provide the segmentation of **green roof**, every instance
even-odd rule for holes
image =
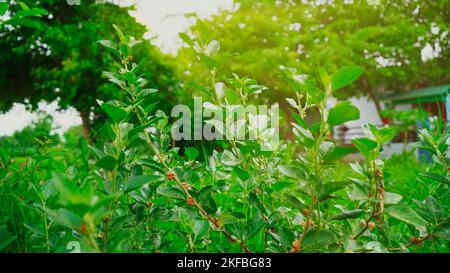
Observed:
[[[418,89],[397,94],[391,94],[381,97],[381,101],[390,101],[396,104],[401,104],[423,102],[443,101],[449,94],[450,89],[450,85],[443,85],[441,86],[431,87]]]

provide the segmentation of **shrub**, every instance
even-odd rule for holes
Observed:
[[[380,157],[383,146],[396,135],[389,126],[378,128],[370,124],[366,126],[366,136],[353,141],[355,147],[364,157],[365,161],[350,164],[352,171],[348,176],[339,159],[355,150],[336,145],[330,135],[334,126],[359,118],[359,110],[348,102],[340,102],[332,108],[327,108],[327,101],[334,92],[349,85],[363,73],[362,67],[346,67],[331,74],[320,68],[318,82],[313,76],[299,74],[296,69],[281,67],[286,79],[293,89],[295,97],[287,99],[293,110],[295,143],[273,142],[272,131],[250,126],[257,139],[241,141],[231,137],[226,149],[208,154],[193,147],[187,148],[183,157],[178,148],[171,145],[169,117],[158,109],[152,95],[158,91],[148,87],[138,64],[133,63],[132,50],[140,41],[123,33],[115,26],[120,42],[99,41],[121,64],[117,71],[105,72],[105,76],[125,95],[122,101],[98,102],[109,119],[104,135],[111,140],[100,147],[89,146],[81,140],[78,149],[64,150],[62,146],[52,147],[42,146],[38,154],[29,159],[26,166],[18,168],[3,159],[0,187],[1,193],[10,197],[1,200],[0,229],[1,251],[33,251],[154,252],[377,252],[400,251],[446,251],[449,231],[447,134],[434,134],[426,130],[421,132],[422,146],[433,154],[434,165],[420,175],[420,182],[436,184],[425,199],[407,203],[398,192],[391,192],[383,161]],[[219,67],[225,55],[219,53],[220,44],[199,20],[196,36],[180,35],[209,71],[211,87],[199,87],[209,99],[209,104],[224,111],[232,99],[245,105],[252,96],[269,91],[251,79],[237,75],[225,80],[225,93],[219,92],[217,83]],[[311,108],[320,112],[320,122],[310,125],[305,122],[305,115]],[[243,121],[252,121],[255,117],[247,114]]]

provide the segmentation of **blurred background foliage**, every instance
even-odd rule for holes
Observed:
[[[448,23],[450,19],[449,0],[427,1],[383,1],[378,5],[369,5],[367,1],[287,1],[265,0],[235,0],[235,8],[231,11],[224,11],[205,23],[216,35],[216,39],[220,41],[222,49],[230,53],[238,53],[224,63],[222,73],[235,72],[243,76],[250,76],[271,89],[265,96],[271,102],[279,102],[287,115],[288,111],[284,98],[291,92],[286,82],[281,77],[280,65],[297,68],[301,73],[316,74],[319,67],[323,67],[328,71],[334,71],[338,68],[351,65],[357,65],[365,67],[365,72],[356,85],[342,93],[335,94],[339,99],[348,98],[352,96],[365,96],[373,100],[380,112],[379,96],[386,93],[407,91],[417,87],[447,83],[449,79],[449,48]],[[198,76],[205,70],[191,62],[193,53],[186,48],[179,51],[178,58],[187,79],[197,80],[207,78]],[[428,44],[441,54],[426,62],[422,61],[421,50]],[[192,26],[191,31],[198,31],[198,26]]]

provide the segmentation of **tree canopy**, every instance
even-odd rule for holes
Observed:
[[[0,99],[0,111],[8,111],[14,102],[24,102],[34,108],[40,100],[51,101],[57,100],[61,108],[72,106],[80,112],[86,130],[98,120],[105,118],[98,108],[97,100],[109,100],[120,96],[116,89],[109,84],[105,84],[102,73],[105,68],[114,65],[114,60],[109,54],[105,54],[98,41],[113,37],[113,24],[118,25],[128,34],[138,38],[142,37],[147,30],[145,26],[139,23],[127,12],[134,7],[124,7],[109,3],[98,4],[93,1],[85,1],[80,5],[68,5],[66,1],[47,0],[39,2],[39,6],[46,9],[50,13],[41,19],[41,27],[37,29],[32,29],[21,26],[11,26],[6,23],[0,30],[0,48],[1,52],[0,61],[3,65],[0,69],[0,85],[4,95]],[[152,87],[164,90],[160,95],[164,105],[171,105],[176,81],[172,67],[171,59],[161,53],[158,48],[152,45],[150,41],[145,41],[135,56],[149,61],[141,66],[141,70],[151,82]],[[19,8],[17,4],[11,3],[11,15],[16,14]],[[26,1],[30,7],[33,1]]]
[[[278,66],[283,65],[297,68],[300,73],[317,73],[317,68],[322,67],[329,71],[334,71],[339,67],[354,65],[363,66],[366,72],[355,85],[344,92],[333,94],[340,98],[363,95],[372,98],[379,107],[378,98],[381,94],[392,92],[401,92],[417,86],[440,84],[449,80],[448,73],[449,42],[448,27],[450,16],[447,0],[433,1],[387,1],[376,6],[365,1],[311,1],[236,0],[233,10],[223,12],[205,23],[215,34],[223,49],[231,53],[240,52],[224,64],[224,72],[231,70],[243,75],[250,75],[258,81],[272,89],[272,101],[280,101],[281,95],[290,92],[286,82],[280,77],[282,73]],[[191,73],[187,74],[198,78],[199,69],[193,64],[187,63],[184,67],[190,67]],[[189,50],[181,50],[180,57],[187,56],[187,60],[191,59]],[[195,25],[191,31],[197,31]]]

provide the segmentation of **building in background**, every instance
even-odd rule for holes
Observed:
[[[409,110],[416,109],[424,112],[427,117],[423,120],[418,119],[409,131],[400,133],[392,142],[386,145],[382,155],[388,157],[394,154],[401,154],[405,149],[409,150],[413,149],[418,140],[418,131],[425,126],[430,126],[430,119],[434,119],[438,118],[442,120],[444,130],[450,130],[450,85],[423,88],[384,96],[380,99],[383,104],[383,109],[393,109],[397,111],[404,112]],[[397,125],[396,121],[386,118],[380,119],[377,111],[374,102],[367,98],[353,98],[349,100],[360,109],[360,119],[355,121],[347,122],[342,126],[335,128],[334,135],[337,141],[345,145],[351,145],[352,139],[364,136],[363,126],[369,123],[380,127],[386,124]],[[415,152],[417,156],[421,157],[424,151],[416,150]],[[331,101],[330,108],[337,102]]]
[[[398,94],[387,95],[381,98],[381,101],[384,102],[386,108],[389,108],[397,110],[402,110],[417,109],[424,112],[426,114],[426,118],[422,119],[417,119],[415,128],[414,128],[405,134],[401,134],[395,139],[393,143],[408,143],[408,145],[415,144],[418,140],[418,131],[424,127],[430,128],[432,126],[430,121],[437,118],[442,121],[442,130],[449,130],[449,126],[450,122],[449,118],[450,110],[450,85],[444,85],[432,87],[422,88],[409,91]],[[430,160],[428,153],[424,150],[418,149],[417,154],[421,159]]]

